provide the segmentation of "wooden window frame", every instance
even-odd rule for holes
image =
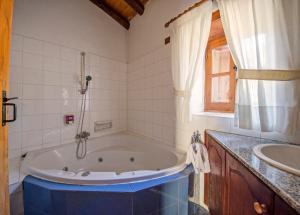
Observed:
[[[217,112],[232,113],[234,112],[235,98],[235,87],[236,83],[234,66],[235,67],[232,57],[232,55],[230,59],[230,71],[228,72],[212,74],[212,61],[211,63],[212,58],[211,53],[212,55],[212,49],[222,46],[227,45],[227,42],[225,36],[223,29],[221,34],[215,35],[211,34],[208,43],[206,51],[205,68],[205,87],[204,112]],[[219,77],[227,75],[231,76],[230,77],[229,103],[219,102],[212,102],[211,97],[212,99],[212,77]],[[220,21],[220,17],[219,10],[213,13],[212,24],[213,25],[215,21]]]

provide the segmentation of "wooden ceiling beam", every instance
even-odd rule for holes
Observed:
[[[141,15],[144,13],[144,5],[138,0],[125,0],[126,3],[133,9],[138,13]]]
[[[130,27],[130,22],[124,17],[116,11],[109,6],[104,0],[89,0],[93,3],[100,8],[115,20],[125,28],[128,30]]]

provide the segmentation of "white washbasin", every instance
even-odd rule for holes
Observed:
[[[300,176],[300,146],[293,145],[287,144],[261,144],[253,148],[255,155],[272,165],[278,168],[283,170],[297,175]]]

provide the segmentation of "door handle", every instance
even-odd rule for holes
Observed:
[[[7,101],[11,100],[18,99],[18,97],[7,98],[6,95],[6,91],[3,91],[2,94],[3,98],[2,96],[2,126],[5,126],[7,123],[16,121],[17,117],[17,108],[16,104],[12,103],[7,103]],[[7,115],[6,117],[7,108],[8,106],[13,107],[13,118],[11,119],[6,119]]]
[[[6,103],[8,101],[18,99],[18,97],[6,98],[8,97],[3,97],[3,103]]]

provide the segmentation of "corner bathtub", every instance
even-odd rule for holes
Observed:
[[[24,174],[49,181],[67,184],[88,185],[104,185],[136,182],[175,174],[181,171],[186,167],[185,162],[185,154],[170,147],[163,146],[153,140],[125,133],[118,133],[88,140],[87,147],[87,154],[86,158],[79,160],[76,157],[76,143],[72,143],[32,152],[28,153],[22,163],[21,169]]]

